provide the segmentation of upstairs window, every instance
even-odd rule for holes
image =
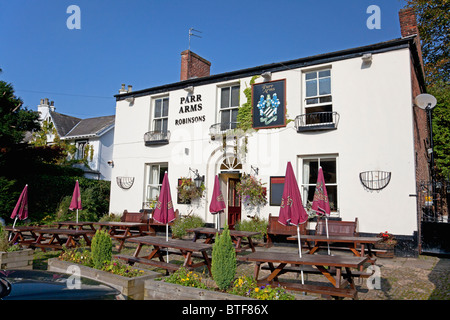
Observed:
[[[167,132],[168,126],[168,116],[169,102],[169,98],[167,97],[163,98],[155,99],[154,102],[153,127],[153,131],[162,132]]]
[[[331,69],[321,70],[317,71],[309,72],[305,74],[305,113],[307,114],[315,112],[332,112],[332,106],[331,83]]]
[[[239,94],[240,88],[239,84],[234,86],[225,87],[221,88],[220,111],[220,117],[221,129],[222,131],[230,129],[235,129],[237,125],[237,117],[239,105]]]

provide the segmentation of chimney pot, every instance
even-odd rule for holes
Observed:
[[[132,92],[132,85],[128,85],[128,92]]]

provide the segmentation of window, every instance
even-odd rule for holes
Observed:
[[[77,148],[75,156],[76,161],[77,160],[82,160],[86,158],[87,157],[88,147],[87,149],[88,143],[88,141],[86,140],[81,140],[76,142],[76,146]]]
[[[168,126],[168,118],[169,98],[168,97],[164,98],[155,99],[154,104],[153,131],[162,132],[167,132]]]
[[[234,86],[226,87],[221,88],[220,109],[220,116],[221,130],[223,131],[228,129],[232,129],[236,128],[237,124],[237,117],[239,105],[239,94],[240,88],[239,84]]]
[[[145,204],[148,206],[152,201],[156,200],[159,195],[162,184],[164,177],[165,172],[168,171],[168,163],[162,163],[160,164],[146,164],[145,173],[146,178],[145,183],[146,183],[145,188]]]
[[[322,112],[327,112],[329,116],[328,117],[331,117],[332,107],[331,82],[331,71],[330,69],[324,70],[309,72],[305,74],[305,114],[308,114]],[[322,116],[318,116],[308,117],[307,124],[313,123],[330,122],[332,121],[327,121],[327,115],[323,119],[323,113]]]
[[[321,166],[324,174],[325,184],[328,196],[331,211],[338,211],[338,194],[337,171],[337,157],[333,156],[325,156],[321,157],[313,157],[303,158],[302,199],[305,205],[308,202],[312,203],[315,191],[317,180],[319,167]]]

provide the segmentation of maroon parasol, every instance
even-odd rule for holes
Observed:
[[[77,179],[73,193],[72,199],[70,204],[69,209],[72,210],[72,211],[76,209],[77,210],[76,219],[77,224],[78,222],[78,211],[79,209],[82,210],[81,195],[79,185],[79,183]]]
[[[300,234],[299,225],[307,222],[308,218],[308,214],[304,208],[303,205],[299,188],[292,167],[291,162],[288,162],[286,171],[284,188],[282,197],[281,201],[279,217],[278,222],[284,225],[293,225],[297,226],[297,233],[299,250],[299,254],[300,258],[302,257],[301,248],[301,241]],[[303,274],[303,269],[301,273],[302,277],[302,284],[304,283]]]
[[[321,216],[325,216],[327,238],[329,237],[328,232],[328,225],[327,221],[330,214],[330,206],[326,188],[325,183],[322,167],[319,167],[318,177],[315,190],[313,201],[311,209]],[[327,242],[328,246],[328,253],[330,256],[329,242]]]
[[[226,207],[222,192],[221,192],[219,179],[217,175],[216,174],[215,179],[214,188],[210,205],[209,210],[213,215],[218,213],[220,214]],[[217,222],[217,228],[219,228],[219,226]],[[218,222],[220,217],[217,217]]]
[[[28,218],[28,185],[26,185],[21,193],[19,198],[14,209],[10,218],[15,219],[13,225],[14,228],[17,219],[23,220],[27,218]]]
[[[161,189],[156,206],[154,210],[153,217],[154,220],[162,224],[166,224],[166,241],[168,241],[168,223],[172,222],[176,218],[171,197],[169,181],[168,180],[168,175],[166,171],[163,181]],[[169,262],[168,255],[167,251],[167,262]]]

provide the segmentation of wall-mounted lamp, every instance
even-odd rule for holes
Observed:
[[[252,166],[251,167],[251,171],[252,169],[255,173],[255,175],[258,175],[259,171],[259,169],[257,166],[256,168]]]
[[[265,72],[260,75],[264,78],[265,81],[271,80],[272,74],[271,72]]]
[[[113,160],[109,160],[108,162],[107,160],[108,165],[112,167],[114,167],[114,161]]]
[[[125,99],[125,100],[131,104],[132,103],[134,103],[135,98],[133,97],[129,97]]]
[[[367,63],[372,62],[372,54],[370,53],[365,53],[367,54],[362,54],[364,55],[360,58],[364,61],[363,62]]]
[[[194,171],[193,169],[189,168],[190,171],[194,173],[195,177],[194,176],[194,181],[196,188],[200,188],[205,179],[205,176],[200,176],[197,169]]]
[[[190,86],[183,89],[189,93],[193,93],[194,91],[194,87],[192,86]]]

